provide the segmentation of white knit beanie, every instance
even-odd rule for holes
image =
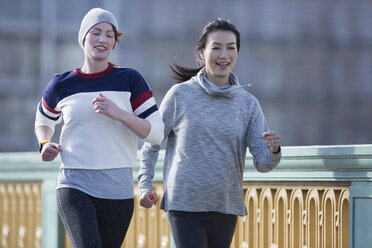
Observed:
[[[118,29],[118,24],[116,19],[112,13],[108,11],[101,8],[93,8],[85,15],[81,23],[81,24],[78,37],[78,41],[81,48],[84,49],[84,40],[86,35],[92,27],[98,23],[105,22],[112,24],[116,29],[117,31]]]

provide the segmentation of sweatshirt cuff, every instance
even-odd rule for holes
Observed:
[[[270,152],[270,157],[273,162],[281,161],[280,160],[282,155],[281,151],[281,147],[279,147],[279,149],[278,153],[274,153]]]
[[[150,175],[147,175],[143,174],[138,177],[138,193],[139,197],[144,191],[153,191],[152,180],[151,182],[152,178]]]

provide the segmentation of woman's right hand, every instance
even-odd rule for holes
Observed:
[[[152,206],[157,204],[158,199],[157,194],[153,191],[145,191],[141,194],[140,199],[140,206],[144,207],[145,208],[151,208]]]
[[[62,150],[62,149],[61,145],[54,143],[47,143],[43,145],[41,153],[42,159],[42,161],[46,162],[53,161]]]

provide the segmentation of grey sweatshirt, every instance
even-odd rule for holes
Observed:
[[[199,212],[214,211],[228,214],[243,215],[247,214],[244,202],[242,185],[247,147],[253,156],[256,169],[261,172],[269,172],[280,162],[281,154],[270,153],[262,134],[269,129],[258,101],[255,97],[243,89],[235,75],[231,72],[230,79],[232,85],[218,87],[206,79],[202,69],[198,75],[183,83],[175,85],[168,91],[159,108],[165,126],[166,150],[163,169],[163,176],[165,192],[161,204],[162,210],[195,211]],[[138,176],[139,194],[147,190],[153,190],[151,181],[154,176],[154,169],[161,146],[145,143],[142,148],[141,153],[140,171]]]

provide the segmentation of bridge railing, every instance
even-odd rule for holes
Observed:
[[[372,212],[372,145],[343,145],[341,146],[322,146],[282,147],[282,161],[276,169],[268,173],[259,173],[254,168],[251,156],[247,156],[244,177],[244,193],[248,216],[239,217],[232,245],[233,248],[255,247],[283,248],[292,247],[368,247],[372,242]],[[0,153],[0,247],[45,247],[52,248],[71,247],[58,217],[55,195],[56,180],[59,168],[59,161],[45,163],[40,161],[40,154],[32,152],[28,153]],[[148,248],[175,247],[171,238],[166,214],[157,207],[149,210],[138,207],[137,195],[134,215],[124,245],[126,247],[144,247]],[[160,197],[163,193],[162,180],[162,167],[165,151],[161,151],[157,165],[154,187]],[[138,166],[132,170],[136,181]]]

